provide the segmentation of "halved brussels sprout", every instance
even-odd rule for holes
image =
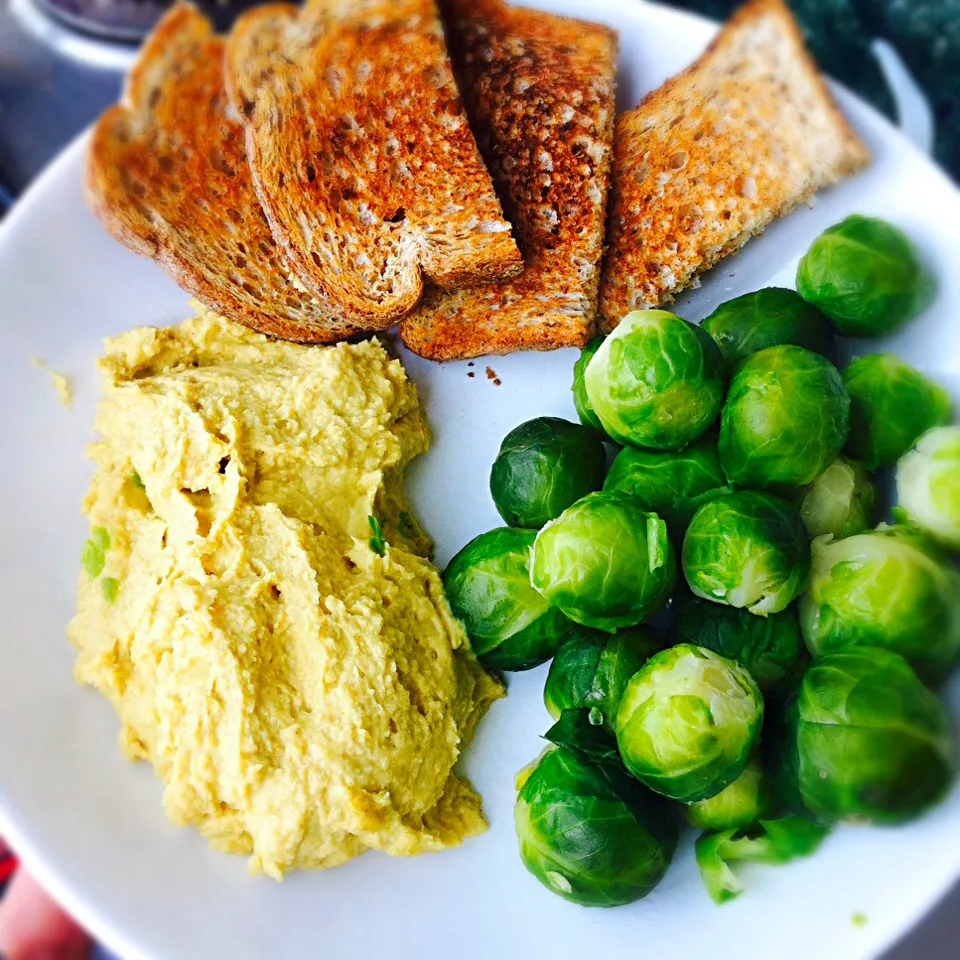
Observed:
[[[712,797],[736,780],[746,767],[761,728],[764,708],[761,693],[751,675],[732,661],[692,644],[681,644],[656,653],[626,685],[616,719],[617,742],[626,768],[643,783],[662,795],[688,803]]]
[[[674,604],[674,617],[669,636],[670,643],[694,643],[736,662],[753,676],[761,690],[767,692],[788,676],[795,673],[806,656],[795,611],[792,607],[766,617],[758,616],[745,609],[739,609],[689,595],[685,595]]]
[[[853,647],[875,647],[889,649],[904,656],[926,680],[939,680],[960,654],[960,573],[942,557],[928,540],[904,527],[892,527],[834,541],[820,537],[812,543],[813,559],[808,591],[800,601],[800,626],[810,654],[815,657]]]
[[[798,293],[830,318],[838,331],[845,336],[868,337],[879,336],[890,332],[914,315],[921,306],[927,293],[924,273],[912,243],[899,229],[880,219],[855,214],[822,232],[799,263],[796,281]]]
[[[561,897],[585,906],[618,906],[644,897],[660,882],[672,859],[677,843],[677,822],[667,803],[632,779],[621,766],[612,741],[608,750],[581,749],[579,738],[569,739],[570,726],[558,736],[557,725],[546,736],[563,744],[549,749],[526,776],[515,806],[515,825],[523,864],[544,886]]]
[[[604,337],[598,336],[589,341],[583,349],[573,367],[573,385],[572,389],[574,405],[581,423],[599,430],[603,430],[603,426],[595,413],[587,395],[584,379],[585,369],[603,342]]]
[[[643,507],[663,517],[672,533],[680,537],[696,511],[701,505],[732,490],[723,474],[715,442],[702,438],[681,451],[650,451],[626,446],[615,458],[604,484],[604,490],[620,491],[636,498]]]
[[[754,756],[736,780],[712,797],[685,805],[684,816],[688,823],[701,830],[717,831],[735,829],[756,823],[772,808],[772,798],[765,782],[760,762]]]
[[[928,429],[948,423],[952,406],[949,394],[910,365],[892,354],[872,354],[853,360],[843,372],[843,379],[850,397],[850,430],[845,449],[850,456],[861,460],[869,471],[893,465]]]
[[[727,478],[734,484],[774,489],[808,484],[824,471],[841,451],[848,435],[850,402],[839,371],[824,357],[798,346],[787,345],[768,348],[751,355],[737,366],[721,416],[719,454]]]
[[[960,425],[932,430],[922,436],[914,449],[903,457],[897,467],[898,506],[909,522],[946,547],[960,551]]]
[[[841,456],[830,465],[811,485],[805,492],[800,507],[801,518],[811,538],[829,534],[838,539],[865,531],[873,525],[876,500],[876,489],[862,463]]]
[[[631,498],[617,492],[599,492],[588,495],[545,526],[536,537],[530,571],[530,582],[547,600],[576,622],[610,632],[639,623],[660,609],[668,601],[676,581],[676,561],[664,522],[656,515],[645,511]]]
[[[681,449],[704,433],[716,419],[721,407],[725,382],[724,362],[719,350],[709,335],[697,326],[666,311],[646,310],[630,312],[604,341],[586,367],[584,381],[589,402],[607,433],[618,442],[656,449]]]
[[[588,708],[592,718],[612,731],[617,709],[627,682],[653,654],[663,647],[662,641],[652,629],[643,626],[625,629],[613,635],[576,625],[553,656],[544,691],[545,706],[554,719],[559,718],[563,709]]]
[[[513,671],[531,668],[551,658],[572,625],[569,620],[530,585],[529,572],[530,552],[536,535],[534,531],[500,528],[482,534],[471,541],[451,560],[444,573],[445,591],[454,615],[462,621],[475,653],[485,666]]]
[[[728,362],[734,363],[757,351],[778,345],[793,344],[821,354],[832,361],[835,355],[834,335],[826,318],[817,308],[808,303],[792,289],[769,287],[741,296],[721,304],[702,322],[702,326],[712,337]]]
[[[771,494],[752,491],[741,491],[711,501],[699,509],[688,527],[682,550],[682,566],[687,582],[694,594],[714,602],[748,610],[762,616],[784,610],[804,587],[810,564],[810,544],[799,514],[790,504]]]
[[[943,795],[953,778],[948,716],[940,701],[918,678],[903,657],[880,648],[857,648],[825,656],[808,669],[796,691],[788,698],[767,742],[780,793],[796,813],[807,813],[824,823],[850,822],[899,823],[916,817]]]
[[[731,829],[701,836],[695,843],[695,855],[704,883],[711,898],[716,904],[722,904],[738,896],[743,890],[743,884],[729,866],[738,861],[780,865],[800,857],[810,856],[816,851],[829,832],[829,828],[811,821],[803,816],[787,816],[772,820],[762,820],[744,829]]]
[[[539,528],[585,495],[602,487],[606,469],[606,454],[602,435],[593,429],[555,417],[538,417],[522,424],[510,431],[503,440],[491,470],[490,489],[497,510],[510,527]]]

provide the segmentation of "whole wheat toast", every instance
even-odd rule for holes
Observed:
[[[751,0],[734,14],[702,57],[689,68],[646,97],[637,108],[617,118],[607,251],[601,282],[602,326],[609,331],[628,311],[662,305],[694,282],[697,275],[737,249],[774,219],[809,199],[816,191],[857,171],[869,161],[869,152],[845,120],[803,44],[800,29],[782,0]]]
[[[234,105],[245,121],[248,152],[256,190],[273,232],[303,285],[334,312],[354,318],[366,327],[384,329],[411,311],[421,297],[424,274],[444,288],[501,280],[521,272],[522,261],[467,122],[446,49],[435,0],[309,0],[302,9],[276,4],[252,10],[238,21],[229,40],[226,59],[227,85]]]
[[[222,66],[224,41],[213,33],[210,23],[192,5],[178,4],[163,19],[145,45],[129,77],[122,103],[106,111],[95,126],[87,158],[86,191],[89,205],[114,237],[141,255],[155,259],[174,280],[211,309],[262,332],[291,340],[325,342],[341,339],[358,331],[354,325],[336,317],[290,282],[288,266],[271,233],[253,189],[244,150],[242,128],[228,113]]]
[[[452,292],[429,288],[416,312],[400,325],[401,338],[412,351],[430,359],[451,360],[520,350],[583,346],[595,329],[613,129],[617,43],[615,33],[605,27],[522,8],[511,8],[499,0],[441,0],[453,63],[473,130],[525,259],[525,272],[513,281]]]

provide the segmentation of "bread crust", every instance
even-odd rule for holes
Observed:
[[[524,256],[525,272],[513,281],[451,293],[430,288],[417,311],[400,325],[403,343],[422,356],[441,361],[529,349],[542,350],[584,345],[595,330],[599,279],[612,148],[617,35],[604,26],[509,6],[499,0],[441,0],[452,57],[472,127]]]
[[[303,342],[332,342],[357,333],[358,327],[335,316],[288,281],[289,268],[273,237],[255,195],[246,160],[241,127],[228,110],[222,70],[224,39],[215,35],[208,20],[192,5],[180,2],[167,13],[147,41],[128,78],[122,102],[106,111],[95,126],[86,160],[85,189],[89,206],[114,238],[142,256],[153,258],[172,279],[211,309],[266,334]]]
[[[424,275],[446,289],[518,275],[523,263],[468,125],[450,65],[435,0],[310,0],[299,10],[281,3],[255,8],[239,19],[229,39],[226,60],[227,87],[234,107],[243,119],[255,188],[273,233],[302,284],[335,314],[349,317],[365,329],[385,330],[415,307],[423,291]]]
[[[601,284],[602,329],[611,330],[628,311],[664,305],[696,281],[696,277],[761,232],[773,219],[810,200],[817,191],[854,173],[869,162],[868,150],[845,119],[806,48],[797,23],[782,0],[750,0],[732,16],[703,55],[693,65],[647,96],[637,108],[620,116],[616,124],[608,242]]]

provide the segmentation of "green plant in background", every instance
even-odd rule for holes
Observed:
[[[786,700],[765,743],[780,795],[796,813],[810,815],[824,823],[857,822],[892,824],[915,818],[944,795],[953,777],[948,718],[945,708],[900,655],[880,648],[857,648],[825,656],[808,669],[795,692]]]
[[[952,401],[947,391],[927,378],[914,368],[894,355],[888,353],[869,355],[853,360],[842,373],[851,400],[850,431],[845,449],[851,457],[861,460],[868,470],[891,466],[929,429],[949,423]]]
[[[606,470],[606,454],[602,434],[593,429],[555,417],[538,417],[522,424],[510,431],[503,440],[491,470],[490,489],[495,506],[506,523],[512,527],[540,528],[585,495],[602,487]]]
[[[525,775],[515,806],[515,826],[523,864],[545,887],[563,898],[586,906],[613,906],[629,903],[646,895],[659,883],[670,864],[677,844],[676,818],[668,803],[639,784],[622,769],[613,741],[596,740],[598,729],[591,726],[582,711],[565,711],[560,720],[545,736],[557,745],[548,750]]]
[[[920,438],[915,448],[907,453],[898,464],[896,478],[898,501],[898,512],[910,523],[947,548],[960,551],[960,426],[934,428]]]
[[[610,632],[640,623],[666,604],[676,583],[676,559],[663,520],[645,510],[633,499],[617,492],[600,492],[587,495],[544,527],[535,537],[529,582],[552,604],[576,622]]]
[[[722,404],[725,381],[725,364],[718,348],[709,335],[697,326],[663,310],[643,310],[629,313],[602,343],[586,367],[584,382],[589,403],[610,437],[619,442],[654,449],[679,450],[699,437],[713,424]]]
[[[852,215],[823,232],[813,243],[799,263],[796,280],[798,294],[830,318],[839,333],[847,336],[864,337],[880,336],[891,332],[918,313],[928,292],[922,266],[910,240],[898,229],[884,220],[858,215]]]
[[[754,353],[772,346],[791,344],[803,347],[833,360],[835,355],[835,342],[832,329],[822,313],[791,289],[771,287],[746,294],[720,304],[701,324],[715,341],[728,362],[735,363]]]
[[[681,451],[651,451],[627,446],[616,456],[604,483],[604,490],[619,491],[635,498],[645,508],[663,517],[674,536],[681,537],[696,510],[703,504],[732,490],[723,474],[715,441],[703,437]]]
[[[809,588],[800,601],[801,630],[810,653],[815,657],[853,647],[875,647],[891,650],[905,657],[925,679],[940,680],[960,653],[960,574],[923,536],[898,525],[832,542],[827,538],[814,540]]]
[[[800,506],[800,515],[810,538],[831,534],[837,540],[862,532],[873,526],[877,493],[868,473],[861,463],[840,456],[804,492]]]
[[[544,690],[544,704],[553,718],[557,720],[565,709],[588,708],[591,720],[602,724],[612,732],[618,706],[627,682],[653,654],[662,648],[663,644],[659,636],[649,627],[626,628],[613,635],[576,625],[571,631],[553,657]]]
[[[764,707],[762,695],[750,674],[732,661],[692,644],[680,644],[657,653],[631,678],[623,694],[616,719],[617,744],[627,769],[649,788],[665,796],[687,803],[712,797],[738,778],[746,766],[762,725]]]
[[[603,336],[598,336],[589,341],[582,351],[574,365],[573,372],[573,384],[572,388],[574,405],[581,423],[602,431],[603,427],[599,419],[595,413],[587,395],[584,379],[586,368],[604,340]]]
[[[747,357],[736,368],[721,416],[719,452],[725,475],[734,484],[775,490],[801,486],[811,483],[834,461],[846,442],[849,428],[849,398],[838,370],[821,355],[794,345],[783,345],[762,350]]]
[[[712,831],[734,830],[756,823],[772,809],[773,801],[758,758],[753,757],[738,778],[717,794],[712,797],[686,805],[684,815],[687,822],[698,829]]]
[[[736,662],[751,674],[763,692],[769,691],[787,677],[798,671],[806,656],[794,607],[763,617],[744,610],[686,594],[675,602],[673,619],[668,637],[671,644],[684,643],[697,644]]]
[[[766,615],[784,610],[804,588],[810,563],[810,544],[798,512],[790,504],[771,494],[754,491],[741,491],[711,501],[699,509],[687,529],[682,548],[682,569],[693,594],[714,602],[748,610],[753,614]]]
[[[530,586],[529,571],[530,551],[536,535],[534,531],[499,527],[473,539],[451,560],[444,573],[444,586],[452,611],[463,623],[475,653],[485,666],[512,671],[529,669],[549,659],[556,650],[571,627],[570,621]]]

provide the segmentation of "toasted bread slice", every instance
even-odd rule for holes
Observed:
[[[523,263],[467,122],[446,49],[435,0],[309,0],[301,10],[280,4],[254,9],[238,21],[227,45],[227,85],[235,106],[245,119],[248,149],[256,190],[275,236],[306,288],[334,311],[371,328],[384,329],[410,312],[421,298],[424,273],[442,288],[496,281],[519,273]]]
[[[272,235],[255,194],[247,165],[241,126],[228,115],[222,64],[225,41],[213,34],[211,25],[194,7],[181,3],[167,14],[150,37],[128,79],[122,104],[107,110],[94,129],[87,159],[86,188],[89,205],[114,237],[139,254],[153,258],[179,284],[212,310],[267,334],[296,341],[330,342],[358,332],[355,326],[338,318],[288,280],[290,271]]]
[[[751,0],[730,18],[706,53],[689,68],[646,97],[639,107],[618,117],[615,135],[609,242],[601,284],[603,327],[610,330],[628,311],[662,305],[693,283],[697,275],[737,249],[774,219],[809,199],[816,191],[860,169],[869,161],[869,153],[841,114],[805,47],[797,24],[782,0]]]
[[[400,325],[403,343],[422,356],[443,361],[519,350],[582,346],[594,332],[612,146],[617,36],[606,27],[506,5],[499,0],[442,0],[453,62],[475,134],[525,259],[524,274],[509,282],[453,292],[429,289],[417,311]]]

